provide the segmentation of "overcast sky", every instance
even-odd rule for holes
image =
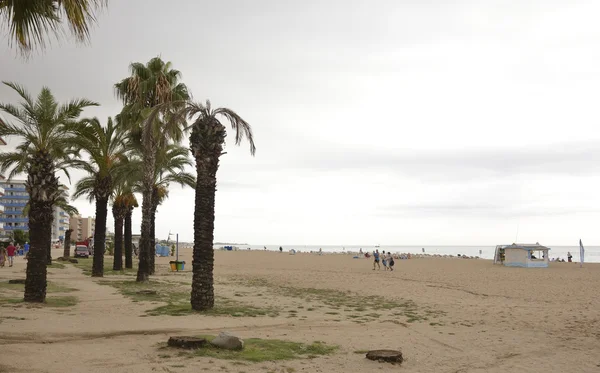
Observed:
[[[0,47],[0,79],[21,82],[34,94],[46,84],[61,100],[83,96],[103,104],[85,115],[103,118],[117,114],[122,106],[113,93],[112,84],[127,76],[130,61],[145,62],[157,55],[174,63],[196,100],[210,99],[214,105],[233,108],[254,127],[257,155],[251,158],[247,144],[237,149],[229,143],[218,174],[215,240],[259,244],[317,244],[492,245],[513,242],[518,228],[518,241],[573,245],[581,238],[589,244],[600,244],[600,197],[600,112],[597,107],[600,94],[600,1],[445,1],[439,0],[391,1],[184,1],[131,0],[111,2],[94,29],[89,47],[63,41],[24,62],[4,41]],[[157,211],[156,236],[165,239],[168,232],[179,232],[182,240],[192,241],[194,191],[172,186],[168,200]],[[81,199],[74,203],[84,215],[94,215],[94,207]],[[0,101],[16,102],[17,97],[2,86]],[[134,231],[139,231],[140,209],[134,215]]]

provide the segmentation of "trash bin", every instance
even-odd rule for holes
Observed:
[[[185,261],[170,261],[169,263],[172,271],[183,271],[184,269]]]

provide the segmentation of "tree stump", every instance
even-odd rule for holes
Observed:
[[[395,350],[373,350],[366,353],[366,358],[371,360],[390,363],[395,364],[402,364],[403,360],[402,352]]]
[[[70,260],[70,258],[63,257],[59,257],[55,260],[58,261],[64,261],[66,262]]]
[[[170,337],[168,341],[168,346],[186,349],[197,349],[202,347],[206,345],[208,341],[204,338],[201,338],[185,336],[179,336],[175,337]]]
[[[73,263],[77,264],[78,262],[78,260],[76,259],[71,258],[70,260],[69,258],[69,262],[72,263]]]
[[[10,284],[25,284],[25,279],[12,279],[7,282]]]
[[[139,290],[141,291],[137,291],[136,294],[143,295],[156,295],[159,293],[155,290]]]

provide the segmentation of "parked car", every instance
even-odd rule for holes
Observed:
[[[74,256],[74,257],[78,257],[89,258],[89,256],[90,254],[87,246],[79,245],[77,245],[75,249]]]

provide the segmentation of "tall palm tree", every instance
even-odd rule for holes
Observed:
[[[175,111],[183,107],[185,101],[189,99],[189,94],[186,86],[179,82],[181,74],[178,70],[172,69],[171,63],[162,61],[159,57],[154,57],[147,64],[139,63],[130,64],[131,75],[115,85],[115,92],[125,105],[118,118],[120,124],[130,129],[133,134],[138,137],[142,145],[143,173],[141,181],[142,187],[142,214],[139,262],[137,281],[147,281],[150,273],[150,257],[152,236],[151,227],[153,183],[157,150],[169,140],[179,143],[183,135],[184,120],[163,120]]]
[[[245,137],[250,144],[250,151],[253,156],[256,150],[250,125],[232,110],[224,108],[212,109],[209,100],[205,105],[199,104],[190,104],[186,110],[189,116],[193,121],[190,139],[190,145],[196,164],[197,179],[195,193],[194,230],[193,265],[191,304],[193,310],[206,310],[214,307],[214,290],[213,283],[214,251],[213,247],[215,210],[216,174],[218,170],[220,156],[224,154],[223,150],[227,133],[226,128],[220,121],[220,116],[228,121],[235,132],[235,144],[239,145]]]
[[[98,105],[97,103],[83,99],[75,99],[61,106],[56,100],[49,89],[44,86],[35,101],[23,87],[18,84],[3,82],[19,94],[21,101],[19,106],[8,104],[0,104],[0,111],[14,118],[14,120],[0,119],[0,137],[15,137],[21,140],[15,151],[0,154],[0,173],[12,168],[9,179],[20,173],[27,173],[26,189],[29,195],[29,212],[30,244],[29,259],[27,263],[24,302],[44,302],[46,295],[46,279],[47,243],[51,234],[52,208],[62,193],[56,171],[63,171],[69,176],[67,168],[71,165],[74,156],[72,132],[83,124],[79,118],[84,108]]]
[[[89,37],[90,27],[96,20],[95,13],[107,4],[107,0],[0,0],[0,14],[7,26],[10,35],[9,44],[16,43],[19,49],[25,53],[29,52],[37,45],[43,48],[47,41],[47,34],[51,33],[58,37],[62,30],[61,25],[65,17],[72,34],[80,41],[84,41]]]
[[[112,118],[108,119],[107,126],[103,127],[98,119],[91,119],[85,128],[79,131],[80,136],[75,140],[76,146],[88,154],[90,158],[90,162],[78,161],[75,166],[87,172],[88,176],[84,177],[77,182],[73,195],[73,199],[86,195],[90,201],[95,200],[96,208],[96,214],[94,238],[94,251],[92,271],[92,277],[103,277],[104,256],[106,241],[106,225],[108,210],[108,202],[114,190],[115,183],[122,177],[124,173],[119,173],[126,158],[126,148],[125,143],[126,133],[113,124]]]

